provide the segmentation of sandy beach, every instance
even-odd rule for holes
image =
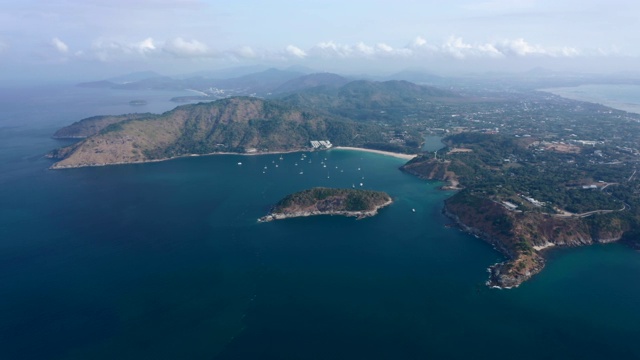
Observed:
[[[379,150],[370,149],[353,147],[335,147],[331,149],[342,150],[346,150],[361,151],[374,153],[381,154],[394,157],[403,159],[410,160],[417,156],[416,154],[404,154],[385,151]]]
[[[58,165],[59,161],[50,166],[49,169],[56,170],[70,168],[90,167],[101,166],[132,164],[159,162],[188,157],[223,155],[230,155],[253,156],[264,155],[285,154],[303,152],[309,152],[314,151],[309,149],[294,149],[296,150],[284,151],[260,152],[243,153],[227,152],[220,152],[201,154],[186,154],[167,158],[155,159],[148,159],[137,161],[116,162],[104,163],[97,163],[77,165]],[[408,160],[412,159],[418,155],[415,155],[396,153],[385,151],[362,148],[350,147],[334,147],[330,149],[359,151],[370,152]]]

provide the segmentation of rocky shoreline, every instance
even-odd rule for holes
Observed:
[[[498,233],[492,224],[479,221],[479,213],[486,213],[475,208],[465,210],[463,215],[456,213],[446,201],[442,212],[448,217],[462,230],[488,243],[507,258],[505,261],[494,264],[487,268],[489,275],[486,285],[491,288],[504,289],[516,288],[521,284],[542,271],[546,263],[544,255],[550,248],[583,246],[598,243],[608,243],[620,240],[623,232],[612,234],[599,234],[589,231],[581,234],[576,231],[573,235],[568,235],[576,230],[574,226],[565,229],[555,236],[539,241],[545,241],[544,246],[535,245],[528,247],[523,246],[524,243],[514,240],[520,238],[529,238],[530,234],[522,229],[522,225],[527,223],[526,219],[514,219],[509,233]],[[533,230],[541,237],[548,236],[544,232],[545,222],[554,220],[540,220],[536,218],[528,220],[536,223],[540,227]],[[466,222],[460,216],[466,216]],[[465,213],[468,210],[475,213]],[[474,221],[479,223],[471,225]]]
[[[298,149],[267,151],[245,152],[216,152],[200,154],[187,154],[164,158],[152,159],[135,160],[115,162],[93,163],[86,163],[66,165],[61,165],[62,160],[56,162],[49,167],[50,170],[69,169],[88,167],[97,167],[115,165],[140,164],[160,162],[189,157],[224,155],[230,155],[253,156],[264,155],[285,154],[301,152],[307,152],[328,151],[324,149],[298,148]],[[415,156],[400,153],[384,152],[363,148],[341,147],[331,148],[333,149],[352,150],[356,151],[371,152],[382,154],[404,159]],[[56,160],[61,159],[52,152],[50,152],[43,157]],[[66,137],[70,139],[72,137]],[[78,137],[80,140],[82,137]]]
[[[250,153],[244,152],[217,152],[201,154],[188,154],[171,157],[152,159],[138,160],[118,162],[100,163],[91,163],[67,165],[59,165],[60,161],[56,162],[49,167],[50,170],[69,169],[88,167],[98,167],[116,165],[141,164],[161,162],[178,159],[192,157],[226,155],[253,156],[264,155],[273,155],[294,153],[301,152],[324,151],[326,150],[316,150],[305,148],[291,150],[255,152]],[[56,159],[56,157],[50,153],[44,156],[45,158]]]
[[[487,272],[489,273],[489,278],[485,283],[486,286],[493,288],[508,289],[516,287],[535,274],[530,272],[529,271],[529,276],[525,279],[520,278],[518,282],[510,276],[507,279],[507,273],[504,269],[507,263],[513,259],[515,254],[508,250],[504,244],[480,229],[469,226],[460,220],[459,216],[450,211],[445,203],[442,213],[452,220],[458,228],[467,233],[490,244],[497,251],[506,256],[508,260],[494,264],[487,268]],[[543,268],[541,267],[535,273],[539,272]]]
[[[314,216],[323,215],[334,215],[350,217],[354,217],[358,220],[377,215],[378,210],[391,204],[394,201],[390,200],[385,203],[377,206],[373,210],[361,211],[302,211],[286,213],[271,213],[258,219],[258,222],[268,222],[276,220],[281,220],[290,218]]]

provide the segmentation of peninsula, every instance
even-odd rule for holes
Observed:
[[[433,102],[463,102],[468,101],[453,92],[413,84],[405,81],[374,82],[370,81],[354,81],[344,84],[345,79],[323,74],[303,78],[284,87],[280,96],[273,95],[266,99],[244,96],[227,97],[214,101],[219,96],[213,96],[202,103],[183,105],[162,114],[131,114],[112,116],[96,116],[79,121],[56,132],[52,137],[80,139],[77,143],[49,152],[48,157],[57,161],[50,168],[55,169],[160,161],[185,156],[229,153],[248,154],[301,151],[309,150],[311,140],[329,140],[334,146],[364,148],[394,153],[414,154],[419,152],[423,136],[419,127],[408,129],[404,119],[416,117],[416,111],[424,108],[420,115],[431,115],[435,106]]]
[[[382,139],[380,127],[374,124],[359,123],[333,115],[329,115],[273,101],[247,97],[234,97],[211,102],[180,106],[161,115],[137,114],[117,116],[103,116],[86,119],[60,130],[54,136],[58,138],[83,138],[73,145],[52,151],[48,156],[58,161],[50,167],[54,169],[159,161],[184,156],[226,153],[252,154],[308,150],[312,140],[329,139],[336,145],[363,146],[367,141],[376,142]]]
[[[376,215],[379,209],[393,203],[391,198],[387,193],[375,191],[354,189],[340,189],[317,187],[288,195],[277,203],[272,209],[269,214],[259,219],[258,222],[267,222],[282,219],[318,215],[338,215],[352,217],[359,219]]]
[[[634,163],[636,155],[624,153],[614,146],[598,146],[544,141],[533,137],[519,138],[496,134],[462,133],[444,138],[446,148],[434,153],[415,158],[403,166],[401,170],[422,178],[448,182],[442,189],[458,191],[444,202],[444,213],[451,218],[464,230],[490,243],[508,259],[489,268],[490,275],[487,285],[500,288],[516,287],[542,270],[545,264],[545,252],[554,247],[571,247],[624,240],[637,243],[637,231],[640,221],[638,193],[640,182],[632,180],[636,172],[624,166],[623,161]],[[602,161],[604,156],[617,156],[620,162]]]

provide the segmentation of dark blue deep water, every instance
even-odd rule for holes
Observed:
[[[50,171],[45,152],[68,143],[49,138],[57,128],[87,116],[142,111],[160,112],[170,109],[173,93],[136,92],[51,87],[0,90],[0,359],[524,359],[593,359],[640,358],[640,254],[619,244],[552,251],[546,270],[516,290],[494,290],[484,287],[487,266],[503,259],[490,245],[444,225],[449,221],[441,215],[442,201],[451,194],[437,190],[439,184],[422,181],[396,170],[404,161],[376,154],[339,150],[311,154],[302,162],[300,153],[283,155],[191,157],[158,163]],[[396,201],[374,218],[359,220],[337,217],[313,217],[259,224],[255,221],[285,194],[313,186],[360,187],[388,192]],[[149,105],[140,108],[127,105],[131,99],[146,99]]]

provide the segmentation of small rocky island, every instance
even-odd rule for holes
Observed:
[[[259,219],[258,222],[265,222],[282,219],[297,217],[319,215],[339,215],[351,217],[355,217],[359,219],[376,215],[378,210],[392,203],[391,197],[384,192],[354,189],[339,189],[318,187],[298,192],[288,195],[277,203],[272,209],[269,214]]]

